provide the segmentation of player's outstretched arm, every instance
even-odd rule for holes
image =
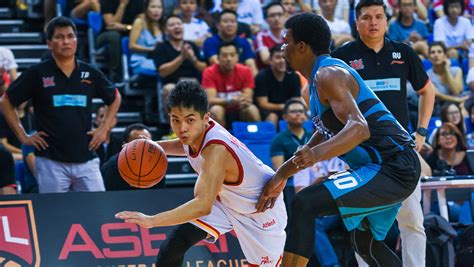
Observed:
[[[212,144],[205,148],[201,154],[203,158],[203,162],[201,168],[201,172],[195,186],[194,195],[193,199],[172,210],[167,211],[150,216],[137,212],[124,211],[116,214],[115,217],[124,220],[128,223],[135,223],[145,228],[165,226],[170,226],[180,224],[197,219],[210,213],[214,202],[224,182],[226,161],[230,160],[231,155],[223,145]]]
[[[333,137],[309,149],[301,149],[295,153],[294,163],[300,168],[305,168],[311,166],[317,162],[329,159],[347,153],[361,143],[370,138],[370,131],[366,120],[358,108],[355,99],[359,92],[359,86],[356,81],[349,72],[335,66],[331,66],[320,69],[316,75],[316,85],[320,99],[323,104],[329,105],[336,117],[345,127]]]
[[[180,139],[171,139],[173,140],[168,140],[160,141],[156,142],[164,149],[166,155],[175,156],[186,156],[183,146],[179,140]]]

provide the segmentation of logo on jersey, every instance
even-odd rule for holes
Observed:
[[[275,224],[276,223],[275,219],[271,219],[273,220],[263,223],[262,227],[264,228],[264,229],[269,227]]]
[[[53,87],[55,86],[54,76],[50,76],[52,77],[42,77],[43,85],[44,88]]]
[[[390,64],[392,65],[395,64],[400,64],[400,65],[405,63],[405,61],[401,60],[400,60],[402,56],[401,57],[401,52],[393,52],[392,55],[393,60],[392,60]]]
[[[269,264],[273,263],[273,260],[270,259],[269,256],[263,256],[261,259],[260,265]]]
[[[31,201],[5,201],[0,204],[0,254],[6,264],[5,266],[9,266],[8,264],[12,264],[11,266],[40,266],[40,258],[38,242],[34,215]]]
[[[351,67],[356,70],[361,70],[365,68],[363,61],[363,59],[354,59],[356,60],[349,61]]]
[[[87,79],[90,75],[90,73],[88,72],[81,72],[81,79]]]

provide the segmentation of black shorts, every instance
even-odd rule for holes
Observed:
[[[15,165],[14,160],[11,153],[5,149],[1,146],[0,147],[0,188],[4,187],[8,185],[16,184],[15,175]]]

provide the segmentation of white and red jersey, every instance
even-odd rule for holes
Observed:
[[[188,145],[183,145],[189,161],[194,170],[199,174],[201,170],[202,158],[201,152],[209,145],[214,144],[219,144],[225,146],[237,163],[239,170],[239,178],[237,183],[233,184],[224,183],[221,190],[218,194],[218,198],[224,206],[236,212],[243,214],[250,214],[256,211],[255,206],[266,182],[271,179],[275,172],[268,166],[262,163],[247,147],[231,134],[223,127],[213,120],[210,120],[210,126],[206,131],[204,139],[198,151],[191,152]],[[276,204],[282,207],[274,207],[274,209],[286,208],[284,206],[282,194]]]
[[[265,29],[256,34],[256,38],[254,42],[255,51],[258,52],[264,48],[266,47],[269,50],[274,46],[278,44],[283,44],[283,38],[278,38],[274,36],[270,30]]]

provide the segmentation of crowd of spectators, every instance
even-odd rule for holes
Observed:
[[[163,97],[158,112],[166,113],[166,97],[178,81],[188,79],[199,81],[208,95],[211,115],[219,123],[230,129],[233,121],[271,121],[278,129],[280,120],[288,121],[288,130],[281,129],[279,135],[275,137],[271,150],[272,162],[275,169],[291,156],[293,152],[309,138],[309,134],[302,126],[308,112],[302,97],[308,85],[304,77],[287,66],[282,50],[285,40],[284,22],[293,14],[300,12],[316,12],[324,18],[333,34],[332,50],[358,38],[357,28],[354,22],[354,10],[357,0],[283,0],[279,1],[257,0],[179,0],[175,1],[159,0],[79,0],[69,2],[67,15],[74,19],[86,19],[88,12],[100,12],[104,23],[102,31],[97,35],[95,47],[104,47],[106,64],[103,70],[109,80],[119,85],[123,82],[122,49],[122,37],[129,37],[128,47],[130,51],[129,66],[132,75],[158,80]],[[426,72],[436,91],[436,100],[432,121],[439,119],[442,124],[429,135],[422,153],[435,175],[457,174],[461,175],[474,174],[467,151],[474,148],[474,46],[472,42],[474,35],[474,9],[463,0],[401,0],[385,2],[389,17],[387,38],[411,46],[422,62]],[[21,184],[23,193],[39,192],[36,182],[35,146],[19,140],[3,118],[3,112],[0,108],[0,193],[14,193],[16,186],[12,164],[16,161],[24,163],[25,177]],[[122,144],[142,136],[151,137],[148,126],[133,123],[126,130],[122,139],[118,140],[108,132],[102,144],[95,149],[102,167],[102,174],[107,190],[130,189],[127,185],[117,179],[117,154]],[[10,50],[0,47],[0,97],[17,77],[17,64]],[[31,104],[21,103],[27,96],[17,99],[14,108],[26,133],[35,135],[35,126],[31,119],[34,114]],[[107,106],[98,106],[91,128],[99,129],[104,122]],[[417,115],[416,107],[409,126],[413,132]],[[298,182],[299,189],[317,181]],[[361,65],[363,61],[351,63],[352,68]],[[313,171],[324,166],[327,162],[314,167]],[[318,173],[317,177],[327,177],[327,173]],[[116,122],[109,118],[111,128]],[[55,1],[45,0],[49,4]]]

